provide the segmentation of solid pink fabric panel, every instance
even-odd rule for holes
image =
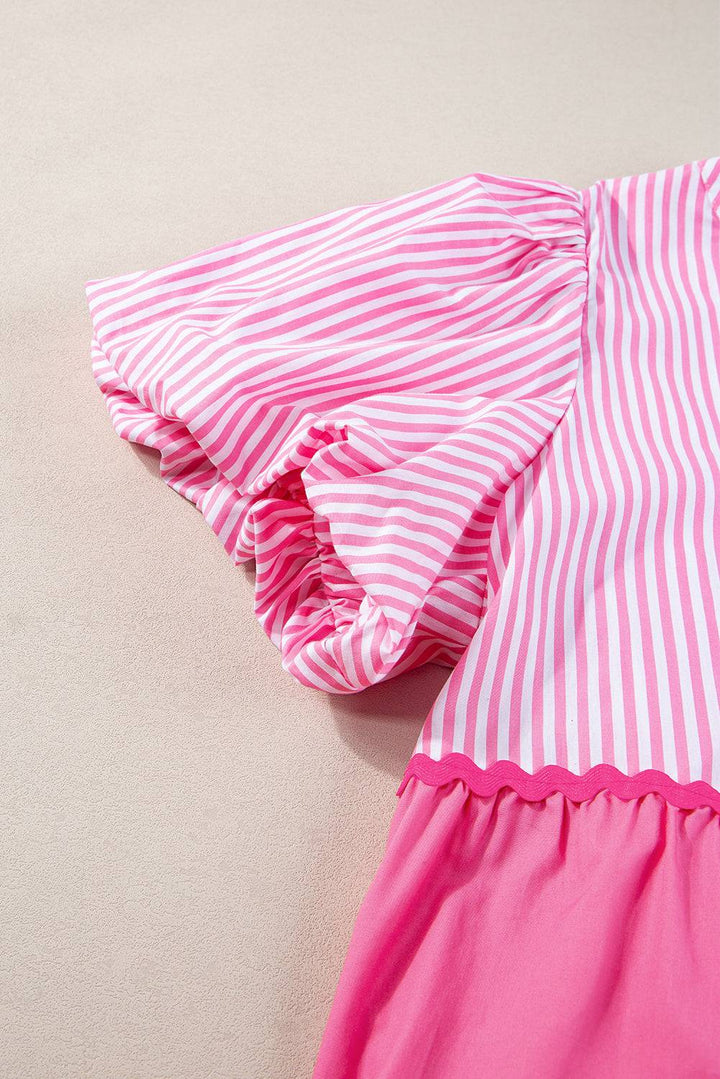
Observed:
[[[720,818],[711,808],[677,809],[655,793],[627,802],[606,791],[576,803],[559,793],[529,802],[505,786],[487,797],[474,794],[460,778],[432,787],[412,776],[400,798],[391,826],[385,857],[361,906],[313,1079],[465,1079],[489,1075],[496,1079],[671,1079],[720,1076],[720,888]]]

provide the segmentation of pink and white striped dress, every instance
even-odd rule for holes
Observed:
[[[382,864],[361,908],[316,1065],[315,1079],[720,1076],[720,399],[720,156],[576,189],[549,181],[475,173],[384,202],[353,207],[232,242],[160,269],[87,283],[93,326],[93,370],[119,436],[159,450],[164,481],[196,504],[234,561],[256,560],[256,614],[292,676],[318,691],[351,693],[430,661],[452,668],[407,765]]]

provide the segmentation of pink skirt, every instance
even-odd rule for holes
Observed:
[[[680,809],[653,792],[627,801],[606,790],[578,803],[559,793],[531,802],[505,786],[488,798],[473,793],[461,778],[434,787],[412,776],[402,792],[390,828],[385,857],[361,906],[314,1072],[314,1079],[459,1079],[483,1076],[512,1079],[651,1079],[720,1076],[720,818],[713,808]]]

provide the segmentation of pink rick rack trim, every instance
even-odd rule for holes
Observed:
[[[410,760],[396,794],[400,796],[412,776],[429,785],[439,786],[460,778],[476,795],[491,796],[504,787],[509,787],[527,801],[540,801],[555,793],[561,793],[574,802],[587,801],[605,789],[623,800],[633,800],[650,793],[660,794],[669,804],[681,809],[693,809],[706,806],[720,813],[720,792],[704,781],[681,784],[659,770],[649,769],[630,776],[607,764],[596,765],[581,776],[556,765],[547,765],[534,774],[526,772],[515,763],[507,760],[499,761],[485,770],[462,753],[451,753],[437,760],[424,754],[415,754]]]

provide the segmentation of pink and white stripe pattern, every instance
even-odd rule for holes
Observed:
[[[601,181],[582,191],[547,181],[473,174],[402,197],[343,210],[227,244],[161,269],[87,284],[93,327],[93,369],[119,436],[158,449],[164,481],[196,504],[235,561],[256,559],[256,612],[288,671],[307,685],[335,693],[351,692],[430,660],[455,667],[423,729],[407,775],[464,760],[483,770],[505,760],[532,774],[550,765],[580,776],[601,763],[630,776],[651,768],[681,783],[720,779],[720,571],[720,157],[640,176]]]
[[[631,776],[652,768],[683,784],[700,780],[720,786],[720,261],[720,159],[714,158],[653,173],[599,182],[582,192],[588,242],[589,290],[576,392],[552,439],[514,483],[497,514],[488,552],[486,609],[474,640],[443,690],[419,739],[417,751],[433,758],[465,753],[483,770],[507,759],[532,774],[550,764],[580,774],[606,763]]]
[[[587,284],[582,209],[577,193],[560,185],[471,175],[408,196],[342,211],[226,245],[160,270],[88,284],[94,331],[94,373],[119,436],[160,450],[164,480],[197,505],[236,561],[256,559],[256,613],[292,673],[303,682],[329,692],[351,692],[429,660],[455,665],[478,626],[483,604],[488,543],[494,519],[507,490],[550,437],[570,399],[580,358],[579,331]]]

